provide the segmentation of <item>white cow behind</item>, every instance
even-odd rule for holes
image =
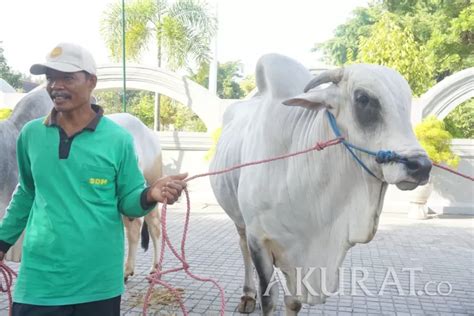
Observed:
[[[153,183],[162,176],[162,158],[160,142],[157,134],[142,123],[139,119],[132,115],[125,113],[109,114],[107,117],[119,125],[127,129],[133,137],[139,165],[148,184]],[[142,246],[145,250],[148,248],[149,236],[151,236],[153,245],[153,259],[150,273],[155,272],[158,261],[158,256],[159,252],[158,245],[158,241],[160,234],[160,216],[158,203],[154,210],[149,213],[144,217],[145,221],[142,231]],[[130,219],[122,215],[124,224],[126,229],[129,249],[126,263],[124,277],[126,282],[129,276],[133,276],[140,233],[142,226],[142,220],[139,218]]]
[[[18,181],[16,154],[16,140],[23,125],[29,121],[47,115],[51,110],[54,104],[44,88],[30,93],[21,99],[8,119],[0,122],[0,151],[2,155],[0,161],[0,219],[8,205]],[[121,113],[106,116],[129,131],[133,137],[140,168],[144,174],[147,183],[151,183],[162,176],[162,161],[161,150],[158,135],[148,128],[137,118],[129,114]],[[123,221],[126,229],[129,248],[125,269],[125,280],[134,273],[136,254],[140,237],[140,230],[142,226],[142,219],[131,220],[123,216]],[[154,251],[151,272],[155,271],[158,260],[158,241],[160,234],[160,217],[158,207],[144,217],[147,225],[143,225],[142,236],[142,245],[146,250],[149,241],[148,230],[152,239]],[[7,255],[7,260],[19,261],[21,257],[21,239],[10,250]]]
[[[225,113],[222,133],[210,170],[219,170],[242,163],[260,160],[309,148],[319,142],[336,138],[327,118],[327,110],[334,115],[343,136],[351,143],[374,151],[391,149],[406,158],[406,164],[396,163],[377,164],[372,156],[357,154],[374,176],[365,171],[352,157],[342,144],[329,147],[322,151],[241,169],[226,174],[211,177],[211,184],[218,202],[236,224],[245,265],[245,281],[239,311],[248,313],[254,310],[257,290],[252,277],[252,262],[259,276],[259,289],[260,297],[263,315],[272,315],[277,301],[278,290],[275,285],[267,293],[267,287],[273,279],[275,265],[283,272],[290,295],[284,297],[287,315],[296,315],[304,303],[313,304],[324,303],[323,284],[328,292],[334,292],[338,286],[338,270],[348,250],[357,243],[367,243],[374,237],[388,184],[395,184],[402,189],[411,189],[428,181],[431,163],[415,138],[410,122],[411,92],[406,80],[392,69],[374,65],[352,65],[342,69],[330,70],[313,79],[311,75],[300,63],[283,56],[273,54],[262,57],[258,63],[256,77],[259,92],[254,98],[232,105]],[[303,284],[298,284],[297,272],[306,277],[311,289]]]

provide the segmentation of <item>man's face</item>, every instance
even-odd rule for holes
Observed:
[[[97,80],[96,76],[85,73],[87,72],[82,72],[67,73],[54,70],[48,69],[46,73],[47,83],[47,90],[52,100],[53,100],[55,109],[59,112],[70,112],[90,104],[91,93],[95,87]]]

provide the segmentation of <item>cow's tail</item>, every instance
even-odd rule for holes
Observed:
[[[143,222],[141,233],[141,247],[145,250],[143,251],[147,251],[149,246],[149,239],[150,239],[149,235],[148,226],[145,220]]]

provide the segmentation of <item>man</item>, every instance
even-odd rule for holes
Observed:
[[[22,262],[14,293],[13,315],[55,315],[114,316],[120,314],[120,298],[124,290],[123,279],[124,240],[121,214],[131,217],[144,216],[159,202],[175,203],[185,186],[186,174],[164,177],[146,189],[144,177],[139,169],[132,138],[128,132],[105,117],[100,107],[90,103],[91,94],[97,83],[95,62],[91,54],[82,47],[68,43],[61,43],[52,50],[44,64],[34,64],[29,71],[34,75],[45,74],[47,79],[47,90],[55,106],[47,117],[29,122],[21,131],[17,144],[17,154],[19,173],[19,184],[7,209],[6,215],[0,224],[0,261],[25,228]]]

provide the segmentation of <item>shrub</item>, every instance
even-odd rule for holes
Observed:
[[[12,111],[11,109],[0,109],[0,120],[4,120],[6,119],[11,115]]]
[[[459,157],[452,152],[451,147],[452,136],[446,129],[444,123],[433,116],[430,116],[423,120],[422,122],[415,126],[415,133],[421,145],[426,151],[429,157],[433,162],[440,163],[444,163],[450,166],[455,167],[459,164]]]
[[[210,161],[213,157],[215,155],[216,149],[217,144],[220,137],[221,136],[222,128],[217,128],[212,134],[213,145],[212,146],[207,153],[206,152],[205,159],[206,161]]]

